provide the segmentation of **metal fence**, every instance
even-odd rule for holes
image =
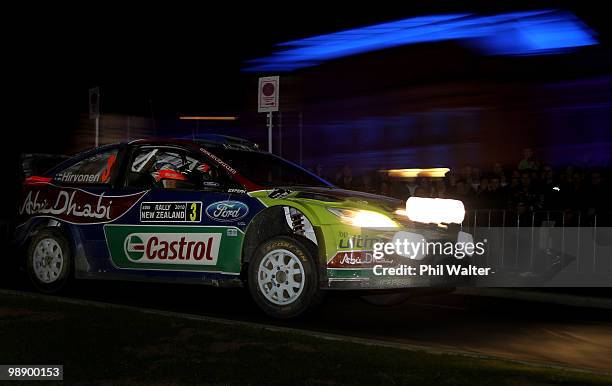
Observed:
[[[475,210],[467,212],[460,229],[473,235],[476,242],[486,240],[487,247],[484,255],[475,257],[476,263],[500,269],[505,272],[512,271],[525,277],[531,275],[535,276],[554,272],[555,277],[562,280],[558,285],[565,285],[569,282],[577,286],[612,286],[612,214],[608,213],[590,213],[568,210],[558,210],[523,212],[504,210]]]

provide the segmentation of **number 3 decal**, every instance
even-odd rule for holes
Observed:
[[[191,203],[191,207],[190,220],[192,221],[196,221],[197,217],[197,204],[195,203]]]

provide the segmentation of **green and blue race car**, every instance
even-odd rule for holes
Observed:
[[[221,136],[211,136],[201,141],[171,140],[142,140],[105,146],[84,152],[63,162],[42,175],[32,176],[25,181],[18,209],[20,218],[15,237],[25,256],[24,265],[34,285],[41,291],[54,292],[62,289],[71,278],[196,283],[220,286],[247,286],[257,304],[270,316],[285,318],[300,315],[316,306],[326,290],[405,290],[410,288],[455,285],[452,278],[387,274],[395,267],[443,263],[449,256],[425,253],[414,257],[390,252],[377,257],[376,245],[399,240],[437,240],[454,242],[466,234],[439,221],[422,219],[424,206],[418,206],[412,221],[404,201],[376,195],[340,189],[295,164],[259,149],[247,141]],[[464,217],[460,206],[458,216]]]

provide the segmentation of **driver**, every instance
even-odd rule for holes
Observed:
[[[203,179],[206,180],[211,180],[212,178],[212,170],[211,166],[206,163],[200,162],[198,162],[196,167],[195,169],[201,174]]]
[[[219,185],[215,180],[216,180],[213,169],[209,164],[202,162],[198,162],[194,169],[197,171],[203,186],[206,187],[215,187]]]
[[[157,162],[153,165],[151,174],[156,184],[161,187],[168,189],[176,189],[180,181],[187,181],[187,177],[182,173],[178,169],[176,166],[168,162],[159,161],[161,162]]]

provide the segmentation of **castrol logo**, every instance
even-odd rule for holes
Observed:
[[[203,265],[215,265],[217,262],[221,238],[221,233],[186,233],[181,234],[177,233],[132,233],[127,236],[124,243],[124,249],[126,257],[132,262],[139,263],[178,264]]]

